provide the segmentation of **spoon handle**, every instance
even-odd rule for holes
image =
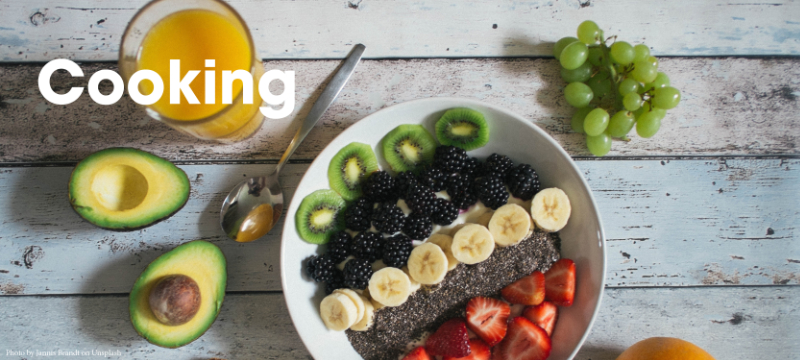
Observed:
[[[274,171],[275,174],[279,173],[282,167],[329,107],[335,100],[354,71],[356,66],[360,60],[365,49],[364,44],[357,44],[340,67],[314,104],[295,135],[291,141],[289,146],[281,158]]]

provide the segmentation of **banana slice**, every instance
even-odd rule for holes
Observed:
[[[408,275],[398,268],[388,267],[374,273],[370,279],[369,284],[369,292],[373,299],[386,306],[398,306],[406,302],[410,294],[411,283]]]
[[[338,293],[343,294],[349,297],[353,302],[356,305],[358,314],[355,322],[357,323],[362,320],[364,313],[365,305],[360,295],[353,290],[349,289],[338,289],[333,291],[333,293]]]
[[[411,286],[410,287],[410,293],[414,293],[415,292],[421,288],[421,284],[415,280],[410,276],[409,270],[407,266],[404,266],[401,270],[407,275],[408,275]]]
[[[453,239],[451,236],[443,234],[435,234],[428,238],[427,242],[432,243],[439,246],[444,252],[447,258],[448,263],[447,270],[449,271],[454,269],[460,262],[453,256],[452,249],[452,243]]]
[[[352,325],[349,329],[356,331],[366,331],[372,326],[374,318],[374,307],[369,299],[363,296],[360,296],[363,303],[365,307],[364,310],[364,315],[360,321]]]
[[[502,247],[514,245],[526,238],[532,226],[532,219],[526,210],[520,206],[515,204],[506,204],[497,209],[491,219],[488,228],[496,244]]]
[[[523,200],[519,198],[517,198],[513,196],[509,196],[507,203],[508,204],[515,204],[520,206],[524,208],[527,212],[529,211],[531,207],[532,199],[528,200]]]
[[[455,235],[453,239],[453,243],[451,247],[454,257],[465,264],[475,264],[485,260],[494,252],[495,242],[492,235],[486,227],[476,224],[469,224],[460,229]],[[411,259],[409,257],[409,264]]]
[[[491,211],[487,211],[477,218],[475,223],[482,225],[488,228],[489,226],[490,221],[492,218],[495,212]]]
[[[414,248],[411,253],[408,259],[408,263],[409,273],[413,279],[421,284],[428,285],[434,285],[440,283],[446,276],[448,269],[448,259],[444,252],[439,246],[432,243],[425,243]]]
[[[536,226],[547,232],[555,232],[559,231],[567,224],[571,211],[571,206],[568,196],[560,188],[548,188],[541,191],[534,196],[531,207],[531,214]]]
[[[375,311],[379,310],[385,307],[385,306],[373,298],[370,301]]]
[[[324,298],[320,305],[320,314],[323,321],[328,328],[335,331],[343,331],[353,325],[358,317],[358,309],[352,299],[347,295],[340,293],[332,293]]]

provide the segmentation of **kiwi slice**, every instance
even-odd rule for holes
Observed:
[[[482,114],[474,110],[466,108],[456,108],[446,111],[436,124],[436,134],[437,138],[442,145],[449,145],[459,147],[467,151],[479,148],[487,144],[489,139],[489,129],[486,120]]]
[[[345,200],[333,190],[326,189],[322,190],[318,190],[310,194],[303,199],[296,213],[295,217],[296,227],[302,239],[313,244],[324,244],[328,242],[332,234],[337,232],[343,230],[345,226],[344,217]]]
[[[418,172],[426,165],[432,162],[437,144],[432,135],[421,125],[407,125],[400,125],[383,137],[381,144],[384,158],[393,170],[397,173],[407,171]]]
[[[377,159],[370,145],[354,142],[347,145],[336,154],[329,165],[328,172],[329,186],[346,200],[351,201],[356,199],[362,195],[361,183],[366,179],[368,175],[378,170]]]

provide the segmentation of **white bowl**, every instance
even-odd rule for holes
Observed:
[[[313,191],[328,188],[327,169],[332,157],[344,146],[355,141],[371,145],[380,160],[379,141],[387,133],[400,124],[422,124],[434,135],[434,124],[447,109],[458,107],[468,107],[483,113],[490,127],[490,141],[485,147],[468,152],[472,156],[484,158],[493,153],[506,154],[516,163],[528,163],[537,171],[543,188],[558,187],[566,192],[572,205],[572,214],[567,226],[560,232],[562,257],[573,259],[577,268],[575,301],[571,307],[561,308],[552,341],[551,360],[572,359],[588,335],[599,308],[604,286],[605,272],[605,238],[600,216],[588,185],[574,162],[555,140],[523,117],[492,105],[474,100],[455,98],[428,98],[395,105],[379,111],[352,125],[330,143],[314,160],[298,186],[288,208],[282,236],[281,257],[282,288],[290,315],[302,340],[315,359],[361,359],[350,344],[344,332],[335,332],[327,329],[319,316],[319,305],[324,295],[324,284],[315,283],[303,274],[303,260],[318,252],[318,246],[307,243],[300,238],[295,227],[295,214],[302,199]],[[380,167],[387,169],[386,163],[382,162]]]

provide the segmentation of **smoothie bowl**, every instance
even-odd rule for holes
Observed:
[[[465,305],[474,297],[487,297],[502,302],[509,297],[504,289],[536,272],[545,273],[549,281],[558,258],[574,261],[574,297],[568,306],[558,306],[558,321],[549,337],[548,359],[572,359],[585,340],[599,308],[604,286],[606,248],[601,220],[590,189],[578,168],[566,152],[548,135],[523,117],[489,104],[469,99],[447,98],[430,98],[399,104],[374,113],[351,126],[330,143],[312,163],[297,188],[288,209],[282,237],[281,262],[283,289],[289,311],[298,333],[315,359],[401,358],[421,346],[445,323],[452,319],[471,316]],[[402,125],[418,125],[436,137],[436,126],[447,110],[465,107],[482,115],[489,135],[485,144],[467,152],[481,165],[499,153],[516,165],[527,164],[534,169],[540,189],[560,189],[567,198],[571,209],[568,222],[556,231],[538,223],[534,214],[530,232],[510,247],[498,240],[496,250],[480,261],[471,262],[468,255],[461,254],[461,262],[454,266],[434,285],[412,281],[412,287],[421,289],[410,292],[402,304],[388,304],[373,286],[351,289],[349,294],[357,299],[359,330],[334,331],[329,320],[330,302],[324,303],[332,289],[309,275],[308,262],[326,255],[331,244],[317,245],[307,242],[298,230],[298,221],[303,222],[304,200],[321,189],[333,193],[329,179],[331,163],[337,161],[338,153],[353,143],[360,143],[373,153],[378,163],[370,165],[370,171],[382,170],[397,177],[396,162],[386,160],[387,149],[382,142],[385,136]],[[466,232],[492,230],[491,217],[501,212],[500,204],[486,205],[480,201],[460,212],[451,225],[434,227],[428,234],[450,235],[455,243]],[[413,239],[413,250],[406,267],[394,272],[408,275],[419,256],[414,254],[430,247],[434,237],[409,236]],[[536,196],[531,200],[516,199],[512,193],[502,204],[512,204],[531,213],[535,213]],[[516,317],[522,315],[523,307],[511,301],[509,335]],[[379,255],[370,272],[373,279],[386,267]],[[407,220],[412,216],[400,199],[398,204]],[[352,232],[361,247],[370,241]],[[370,316],[367,322],[362,308],[367,302]],[[468,336],[474,339],[478,337],[471,327]],[[407,225],[401,233],[415,233]],[[488,182],[482,188],[497,187]],[[348,199],[347,207],[353,206],[353,199]],[[335,319],[349,316],[347,311]],[[411,274],[405,278],[422,279]],[[451,200],[446,195],[436,195]]]

